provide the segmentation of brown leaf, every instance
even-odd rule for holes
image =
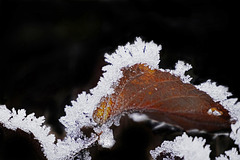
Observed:
[[[117,86],[112,86],[115,92],[112,94],[102,98],[98,108],[94,111],[93,118],[97,123],[102,124],[111,119],[123,113],[142,112],[151,118],[160,121],[164,121],[181,127],[187,130],[190,129],[197,129],[211,131],[224,129],[230,127],[230,117],[227,110],[226,110],[218,103],[213,101],[211,97],[204,92],[199,90],[191,84],[184,83],[177,77],[169,73],[154,69],[154,70],[143,64],[137,64],[130,67],[126,67],[122,69],[123,75]]]

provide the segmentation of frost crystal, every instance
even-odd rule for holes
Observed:
[[[15,109],[9,110],[4,105],[0,106],[0,123],[5,127],[12,130],[20,129],[25,132],[33,134],[40,144],[46,157],[50,160],[64,160],[77,158],[82,159],[89,160],[91,159],[90,154],[86,149],[90,147],[96,142],[104,147],[111,148],[115,142],[112,129],[110,129],[112,124],[119,125],[119,117],[115,118],[114,122],[110,122],[100,126],[95,123],[92,116],[102,97],[112,94],[114,91],[112,86],[118,84],[118,80],[123,76],[121,69],[124,67],[129,67],[138,63],[146,64],[151,68],[166,71],[178,77],[185,83],[190,83],[192,78],[184,73],[193,67],[192,66],[182,61],[177,62],[174,70],[163,70],[158,67],[160,60],[159,52],[161,49],[161,45],[157,45],[152,42],[146,43],[139,38],[132,44],[129,43],[124,46],[119,46],[117,50],[111,54],[105,54],[105,61],[109,63],[108,65],[102,68],[104,72],[96,87],[90,90],[90,93],[83,92],[79,94],[77,100],[72,102],[72,106],[65,106],[65,113],[67,114],[58,120],[65,126],[66,136],[63,140],[56,139],[54,135],[50,133],[50,128],[45,125],[44,126],[45,118],[43,117],[36,118],[34,114],[26,115],[26,111],[24,109],[16,111]],[[182,136],[176,137],[174,141],[164,141],[159,148],[149,151],[155,160],[160,153],[170,153],[166,157],[170,159],[176,156],[183,158],[186,160],[194,159],[199,160],[205,160],[209,159],[210,150],[209,145],[205,145],[205,140],[202,138],[195,138],[187,136],[185,132]],[[237,98],[227,98],[232,95],[227,88],[209,80],[195,87],[203,91],[212,97],[214,101],[218,102],[228,110],[232,120],[235,122],[231,126],[232,131],[230,136],[240,148],[240,104]],[[225,155],[220,155],[217,160],[229,159],[234,160],[240,158],[236,148],[225,152]],[[142,115],[134,114],[129,116],[138,121],[148,119],[148,117]],[[84,128],[92,128],[92,132],[90,137],[85,135],[83,129]],[[216,116],[222,113],[212,109],[207,112]],[[77,155],[81,151],[82,155]]]
[[[165,71],[170,72],[172,74],[176,76],[180,77],[181,80],[185,83],[190,83],[191,79],[192,79],[189,75],[185,75],[185,72],[191,69],[192,67],[191,65],[182,61],[178,61],[175,66],[175,70],[171,70],[167,69],[162,71]]]
[[[184,134],[175,138],[174,141],[164,141],[161,145],[161,147],[157,147],[155,150],[151,150],[150,153],[154,160],[155,159],[161,154],[159,153],[170,153],[170,154],[172,158],[176,156],[182,158],[183,158],[186,160],[192,160],[194,156],[194,159],[197,160],[206,160],[210,159],[209,157],[210,151],[211,153],[210,147],[209,145],[205,145],[206,140],[200,137],[200,138],[194,137],[196,138],[193,138],[189,136],[186,135],[186,133],[182,133]]]

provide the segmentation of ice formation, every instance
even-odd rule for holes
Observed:
[[[210,152],[210,147],[209,145],[205,145],[206,140],[200,137],[200,138],[195,137],[195,138],[190,137],[185,133],[182,134],[184,135],[176,137],[174,141],[164,141],[161,145],[161,147],[158,147],[154,149],[156,150],[151,150],[150,153],[154,160],[158,157],[160,153],[164,152],[165,153],[169,153],[169,155],[165,158],[172,159],[176,156],[182,158],[183,158],[186,160],[193,160],[191,159],[200,160],[207,160],[211,158],[209,158]]]
[[[137,63],[143,63],[154,69],[159,69],[160,56],[159,51],[161,50],[161,46],[151,42],[147,43],[141,40],[141,38],[137,38],[133,44],[128,43],[124,46],[119,46],[117,50],[114,53],[105,55],[105,61],[110,64],[102,68],[104,72],[96,87],[90,90],[90,93],[82,92],[78,97],[76,101],[72,101],[72,106],[65,106],[65,115],[58,120],[65,126],[66,136],[63,140],[56,139],[54,135],[50,133],[50,128],[43,124],[45,119],[44,117],[35,118],[34,114],[26,115],[26,111],[24,109],[16,111],[15,109],[10,110],[4,105],[0,106],[0,123],[5,127],[12,130],[20,129],[25,132],[33,134],[40,144],[46,157],[50,160],[61,160],[74,159],[78,152],[84,151],[82,158],[87,160],[91,159],[90,153],[85,150],[97,142],[104,147],[111,148],[115,142],[112,129],[110,129],[112,124],[119,125],[118,119],[100,126],[95,123],[92,116],[94,110],[99,103],[102,97],[115,92],[111,86],[114,84],[117,85],[118,81],[122,76],[121,68],[133,65]],[[197,157],[194,159],[209,159],[210,149],[203,138],[195,138],[188,136],[185,132],[182,136],[176,137],[174,141],[164,141],[160,146],[150,152],[153,158],[156,159],[159,154],[163,152],[169,153],[170,155],[169,159],[175,156],[182,157],[187,160],[192,158],[192,156]],[[231,125],[232,131],[230,135],[240,149],[240,104],[236,98],[227,98],[232,95],[229,91],[228,93],[228,88],[223,86],[217,86],[215,82],[208,81],[196,86],[199,89],[210,95],[215,102],[219,101],[230,113],[232,119],[236,122]],[[182,61],[178,61],[174,70],[164,70],[180,77],[184,83],[190,83],[192,78],[188,75],[184,75],[187,70],[191,69],[191,65],[187,64]],[[217,160],[234,159],[239,159],[239,154],[235,147],[232,150],[228,151],[216,158]],[[93,131],[90,137],[85,135],[82,129],[84,127],[92,128]],[[211,110],[208,114],[219,115],[216,111]],[[137,119],[139,119],[139,115],[131,117]]]

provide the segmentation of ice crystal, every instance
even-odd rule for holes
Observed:
[[[185,83],[190,83],[190,82],[192,78],[193,77],[188,76],[190,75],[185,75],[185,72],[191,69],[192,67],[191,65],[182,61],[178,61],[175,65],[175,70],[171,70],[167,69],[165,70],[161,69],[161,70],[169,72],[174,75],[178,77],[180,77],[181,80]]]
[[[182,158],[183,158],[186,160],[192,160],[194,156],[194,159],[197,160],[206,160],[210,159],[209,157],[210,151],[211,153],[210,147],[209,145],[205,145],[206,140],[200,137],[200,138],[195,137],[195,138],[189,136],[188,137],[186,133],[182,133],[184,134],[175,138],[174,141],[164,141],[161,145],[161,147],[157,147],[155,150],[151,150],[150,152],[151,156],[155,159],[159,156],[160,153],[169,153],[172,158],[175,156]]]

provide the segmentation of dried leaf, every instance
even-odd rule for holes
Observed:
[[[224,129],[230,127],[230,117],[227,110],[226,110],[218,103],[213,101],[211,97],[204,92],[197,89],[194,85],[182,82],[179,77],[177,77],[167,72],[155,69],[151,69],[147,66],[143,64],[135,64],[134,66],[122,68],[123,76],[119,81],[118,85],[113,85],[114,93],[102,98],[98,108],[94,111],[93,118],[97,123],[102,124],[111,119],[123,113],[142,112],[151,118],[160,121],[164,121],[181,127],[187,130],[190,129],[197,129],[211,131]]]

